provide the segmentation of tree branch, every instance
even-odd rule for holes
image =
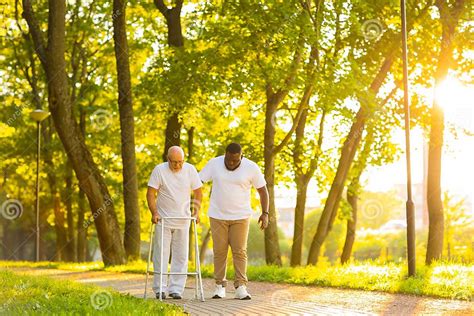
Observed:
[[[23,7],[23,11],[22,16],[26,21],[29,27],[31,33],[35,48],[37,52],[41,62],[45,68],[47,68],[46,55],[46,48],[43,36],[44,36],[40,28],[37,20],[34,14],[30,0],[22,0]]]
[[[172,8],[171,9],[169,8],[165,5],[163,0],[154,0],[154,3],[156,7],[162,14],[165,18],[168,18],[169,12],[172,10],[176,10],[181,11],[181,9],[183,5],[183,0],[178,0],[176,1],[176,5]]]
[[[296,115],[291,128],[280,143],[280,144],[274,147],[272,153],[274,155],[282,150],[284,146],[286,146],[297,127],[304,109],[307,108],[307,102],[305,102],[305,96],[303,96],[302,100],[299,105],[297,114]],[[312,92],[309,92],[305,91],[305,94],[310,93]]]

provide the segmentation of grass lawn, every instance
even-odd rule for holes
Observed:
[[[121,294],[113,290],[89,285],[84,285],[76,282],[59,280],[55,280],[45,277],[19,275],[9,271],[0,271],[0,314],[4,315],[35,314],[65,314],[88,315],[102,314],[107,315],[128,315],[135,314],[142,315],[146,314],[161,315],[180,315],[185,314],[181,308],[159,302],[155,300],[145,300],[128,295]]]
[[[343,265],[318,264],[317,266],[298,267],[248,266],[248,277],[250,281],[265,281],[269,282],[357,289],[363,290],[420,295],[473,301],[474,296],[474,265],[444,262],[435,263],[428,267],[422,266],[418,267],[416,276],[408,278],[406,264],[382,263],[367,261]],[[50,268],[79,271],[91,271],[95,270],[102,271],[138,273],[144,273],[146,269],[146,263],[142,261],[131,262],[126,265],[104,267],[102,262],[83,263],[31,262],[0,261],[0,267],[27,267]],[[213,277],[213,266],[202,266],[203,277]],[[229,266],[228,273],[228,278],[233,280],[233,269]]]

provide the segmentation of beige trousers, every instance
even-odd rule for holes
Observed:
[[[227,257],[229,245],[231,249],[235,273],[234,286],[236,288],[242,285],[246,285],[248,281],[246,273],[247,267],[247,243],[249,228],[250,218],[238,220],[222,220],[210,218],[211,233],[213,240],[214,266],[214,275],[216,284],[225,286],[227,285],[226,274]]]

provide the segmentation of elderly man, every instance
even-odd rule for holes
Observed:
[[[246,285],[248,281],[246,273],[247,267],[247,242],[250,218],[253,212],[250,202],[251,186],[255,187],[259,193],[262,213],[258,221],[262,230],[268,226],[268,193],[264,177],[257,164],[248,159],[242,157],[242,150],[240,144],[232,143],[227,146],[225,155],[211,159],[199,174],[203,182],[213,181],[208,215],[210,219],[211,232],[213,239],[214,265],[214,273],[216,286],[213,298],[224,298],[226,293],[226,270],[228,247],[231,248],[235,273],[234,285],[235,289],[235,299],[251,299],[251,295],[247,292]]]
[[[172,253],[171,266],[171,272],[177,272],[186,273],[188,261],[189,220],[175,219],[165,220],[163,243],[163,265],[160,261],[160,244],[163,217],[189,217],[191,205],[193,209],[193,216],[199,217],[199,207],[202,197],[202,184],[196,169],[193,165],[184,162],[184,152],[180,147],[174,146],[168,149],[167,161],[156,166],[153,171],[148,182],[147,199],[149,209],[152,215],[152,222],[156,225],[155,232],[153,262],[155,271],[167,272],[170,253]],[[166,298],[166,291],[174,299],[181,299],[184,289],[187,275],[171,275],[168,288],[167,283],[167,278],[163,277],[162,293],[159,293],[160,285],[160,275],[154,274],[153,290],[156,294],[156,298]],[[190,200],[191,192],[195,193],[193,203]]]

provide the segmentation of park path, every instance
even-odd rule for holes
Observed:
[[[242,301],[233,299],[233,290],[230,285],[225,299],[211,299],[214,280],[208,279],[203,280],[206,301],[202,302],[194,299],[194,278],[189,276],[183,300],[167,299],[163,302],[182,306],[190,315],[416,315],[474,315],[473,302],[432,298],[398,294],[306,286],[266,283],[268,282],[249,282],[248,291],[252,294],[252,300]],[[42,275],[57,279],[65,279],[109,288],[138,297],[143,297],[145,281],[144,274],[118,273],[99,271],[89,271],[85,272],[51,269],[9,268],[12,272],[30,275]],[[155,299],[149,285],[148,299]]]

